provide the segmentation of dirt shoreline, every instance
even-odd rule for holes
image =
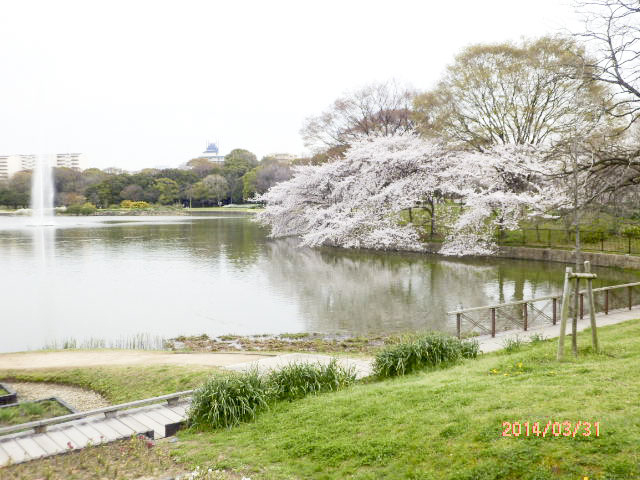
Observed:
[[[239,353],[182,353],[160,352],[128,350],[66,350],[62,351],[46,351],[11,353],[0,354],[0,370],[22,370],[46,368],[88,367],[97,366],[132,365],[192,365],[218,367],[253,361],[273,356],[274,355],[243,352]]]

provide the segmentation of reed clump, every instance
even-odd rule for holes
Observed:
[[[240,423],[254,420],[260,411],[267,408],[269,403],[268,392],[263,378],[258,375],[257,370],[245,373],[210,377],[200,388],[196,389],[193,395],[188,417],[188,425],[197,429],[220,428],[230,428]]]
[[[477,340],[461,340],[455,337],[434,333],[427,334],[411,337],[407,337],[396,344],[387,347],[378,353],[375,358],[373,367],[375,375],[381,378],[403,375],[422,369],[455,363],[465,358],[477,358],[479,347]]]
[[[328,364],[292,363],[278,370],[271,371],[262,376],[256,371],[211,377],[199,388],[194,393],[188,416],[188,425],[198,430],[229,428],[241,423],[253,421],[260,412],[276,402],[285,400],[292,401],[313,394],[338,390],[354,383],[356,379],[354,370],[344,368],[333,359]]]
[[[271,371],[266,378],[271,397],[278,401],[287,400],[291,401],[308,395],[338,390],[354,383],[356,379],[355,370],[343,368],[333,358],[328,364],[292,363],[278,370]]]

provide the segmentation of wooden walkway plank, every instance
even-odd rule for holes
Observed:
[[[153,411],[156,412],[164,417],[168,419],[169,422],[174,423],[181,422],[185,421],[185,415],[179,415],[168,408],[164,406],[160,406]]]
[[[148,427],[148,430],[154,430],[154,439],[164,438],[165,429],[165,425],[160,424],[148,416],[144,413],[140,412],[136,412],[133,416],[135,419],[147,427]]]
[[[47,452],[41,447],[30,437],[19,437],[14,440],[25,450],[25,451],[30,459],[36,459],[47,455]]]
[[[9,439],[8,441],[0,442],[0,446],[8,453],[11,459],[12,463],[18,463],[22,462],[27,458],[27,454],[21,446],[13,439]]]
[[[170,423],[175,423],[175,422],[168,418],[164,416],[157,410],[150,410],[143,413],[155,421],[159,424],[165,426]],[[163,431],[164,433],[164,429],[163,427]]]
[[[0,467],[1,467],[10,463],[11,458],[7,452],[2,448],[1,443],[0,444]]]
[[[57,445],[61,448],[60,453],[71,449],[69,447],[70,442],[75,449],[75,444],[71,438],[64,434],[62,430],[58,428],[59,429],[51,429],[46,433],[47,437],[53,441]]]
[[[74,441],[59,430],[52,430],[47,431],[47,437],[55,443],[60,449],[58,453],[67,452],[65,451],[70,450],[69,445],[70,441],[72,446]]]
[[[35,442],[45,451],[47,455],[53,455],[59,453],[62,448],[50,438],[45,432],[41,434],[37,434],[32,437]]]
[[[105,423],[105,419],[92,419],[92,420],[74,423],[78,428],[89,429],[95,431],[95,441],[91,442],[94,444],[114,441],[122,437],[120,434]]]
[[[129,437],[138,433],[133,429],[124,424],[116,417],[113,418],[106,418],[103,423],[118,433],[122,437]]]
[[[86,422],[80,422],[73,424],[77,429],[88,438],[91,445],[96,445],[108,441],[105,437],[104,433],[98,428],[94,428],[90,423],[85,421]]]
[[[142,434],[146,433],[152,429],[144,425],[138,421],[130,414],[123,414],[116,417],[121,423],[130,428],[138,434]]]
[[[70,438],[70,443],[73,447],[73,449],[80,449],[85,447],[89,442],[89,438],[81,432],[73,425],[69,425],[59,430]]]
[[[188,407],[191,405],[189,404],[177,404],[179,405],[168,406],[164,407],[183,417],[186,419]]]

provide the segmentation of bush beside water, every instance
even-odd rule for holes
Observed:
[[[212,377],[201,387],[194,392],[188,416],[188,425],[201,430],[212,428],[230,428],[240,423],[254,420],[258,413],[276,401],[297,399],[312,394],[337,390],[355,382],[355,372],[342,367],[334,359],[328,365],[300,363],[288,365],[277,371],[272,371],[265,376],[260,376],[256,371]]]
[[[321,364],[297,363],[290,364],[278,370],[271,371],[266,379],[271,397],[275,400],[287,400],[291,401],[308,395],[338,390],[355,382],[355,371],[340,367],[334,358],[330,363],[325,365]]]
[[[409,337],[406,341],[387,347],[376,355],[373,366],[375,375],[382,378],[402,375],[425,368],[438,366],[443,364],[456,362],[464,358],[476,358],[479,350],[479,346],[477,340],[461,340],[455,337],[432,333],[415,337]]]
[[[194,392],[188,418],[189,425],[200,429],[213,428],[229,428],[240,423],[253,420],[259,411],[267,408],[269,400],[265,383],[256,371],[235,375],[216,376],[209,378],[205,384]]]
[[[89,202],[81,204],[76,204],[68,206],[65,211],[66,214],[75,215],[91,215],[97,211],[96,206]]]

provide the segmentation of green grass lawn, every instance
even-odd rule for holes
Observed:
[[[201,366],[176,366],[172,365],[142,366],[89,367],[85,368],[60,368],[25,370],[0,370],[0,381],[5,380],[60,383],[83,387],[100,393],[112,404],[122,403],[180,391],[192,389],[202,384],[207,377],[217,372],[216,368]]]
[[[65,415],[71,413],[69,410],[55,400],[40,400],[42,401],[24,402],[10,406],[0,408],[0,427],[15,425],[48,418]]]
[[[253,422],[228,430],[201,433],[183,432],[174,450],[179,461],[210,467],[249,471],[252,479],[312,478],[493,480],[498,479],[538,480],[551,479],[628,480],[640,477],[640,320],[600,329],[603,354],[593,354],[588,347],[590,332],[581,333],[580,342],[584,347],[578,358],[559,363],[555,360],[556,341],[550,340],[509,353],[490,354],[449,369],[425,372],[391,380],[361,384],[337,393],[329,393],[277,405]],[[583,436],[584,428],[575,436],[501,436],[504,422],[541,422],[541,430],[547,422],[599,422],[599,436]]]

